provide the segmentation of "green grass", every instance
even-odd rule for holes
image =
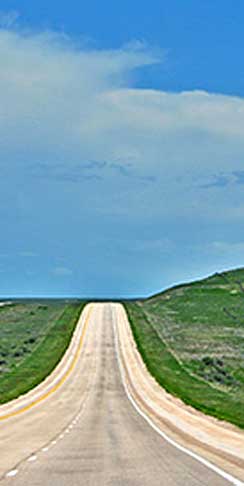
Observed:
[[[206,413],[233,423],[244,429],[244,270],[240,269],[222,274],[217,274],[207,279],[189,284],[175,287],[145,300],[125,304],[132,329],[138,347],[149,370],[162,387],[171,393],[179,397],[186,403]]]
[[[60,360],[69,344],[80,314],[85,303],[78,303],[50,302],[46,303],[31,303],[15,304],[0,308],[0,403],[2,404],[11,400],[28,391],[40,383],[53,370]]]

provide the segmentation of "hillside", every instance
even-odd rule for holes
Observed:
[[[208,278],[188,284],[180,285],[144,300],[125,304],[137,344],[147,366],[159,383],[169,391],[200,410],[244,427],[244,268],[216,274]]]

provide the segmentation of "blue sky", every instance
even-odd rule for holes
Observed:
[[[71,295],[105,297],[147,295],[178,282],[200,277],[221,269],[243,265],[244,244],[243,229],[244,205],[244,127],[243,2],[204,1],[98,2],[37,2],[8,0],[0,14],[0,163],[1,167],[0,194],[1,239],[0,244],[0,296]]]

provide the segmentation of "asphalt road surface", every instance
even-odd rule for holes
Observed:
[[[4,472],[0,485],[26,486],[140,486],[226,486],[230,483],[194,459],[175,448],[158,435],[133,407],[126,395],[122,382],[116,354],[114,333],[112,304],[94,304],[90,317],[79,361],[74,372],[58,391],[41,403],[29,410],[0,424],[0,463]]]

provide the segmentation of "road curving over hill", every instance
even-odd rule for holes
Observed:
[[[121,304],[90,304],[84,309],[70,346],[58,367],[42,384],[26,395],[0,408],[0,468],[1,484],[21,486],[36,485],[93,485],[151,485],[224,486],[229,484],[244,485],[244,464],[240,447],[244,442],[244,434],[233,427],[224,426],[189,409],[160,389],[147,372],[134,345],[126,315]],[[204,431],[200,426],[200,419],[206,420]],[[211,444],[206,443],[206,437],[212,440]],[[183,418],[180,413],[182,409],[185,414]],[[221,430],[223,435],[218,436]]]

